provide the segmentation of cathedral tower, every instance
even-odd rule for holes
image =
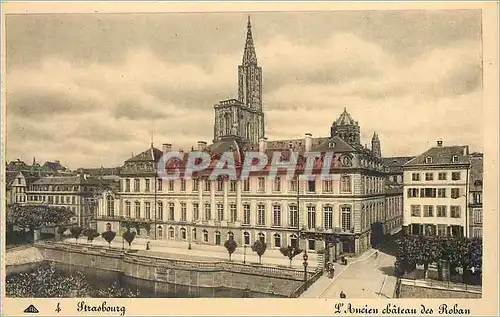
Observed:
[[[238,99],[231,99],[222,101],[215,106],[214,142],[226,137],[236,137],[249,142],[256,143],[265,136],[264,119],[264,114],[262,110],[262,69],[258,66],[252,33],[252,27],[250,17],[248,17],[246,38],[242,61],[241,65],[238,66]]]
[[[380,141],[376,132],[374,132],[372,139],[372,151],[375,156],[379,158],[381,158],[381,146]]]

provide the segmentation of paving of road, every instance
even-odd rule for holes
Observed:
[[[344,291],[348,298],[364,299],[365,298],[392,298],[396,282],[393,272],[394,257],[388,254],[378,251],[378,255],[375,257],[376,250],[369,250],[357,259],[353,259],[347,266],[336,265],[336,273],[334,279],[329,279],[326,274],[319,279],[305,292],[300,296],[303,298],[339,298],[340,291]]]
[[[395,258],[388,254],[378,251],[378,257],[372,252],[363,257],[359,260],[350,264],[329,283],[316,297],[319,298],[338,298],[341,291],[345,293],[348,298],[362,299],[369,298],[392,298],[396,281],[393,272]]]

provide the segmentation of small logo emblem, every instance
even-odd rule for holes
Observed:
[[[27,307],[24,311],[24,313],[39,313],[38,309],[33,305],[31,305]]]

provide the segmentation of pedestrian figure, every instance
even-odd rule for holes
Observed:
[[[332,278],[331,269],[332,265],[331,261],[330,263],[329,261],[326,269],[328,274],[328,278]]]
[[[342,291],[340,293],[340,298],[346,299],[344,298],[346,298],[346,294]]]
[[[334,277],[335,269],[333,262],[331,265],[330,271],[331,269],[331,273],[329,274],[331,274],[331,278],[333,278]]]
[[[146,250],[150,250],[150,243],[151,242],[147,241],[146,246]]]
[[[374,255],[375,260],[378,256],[378,252],[377,250],[374,254]]]

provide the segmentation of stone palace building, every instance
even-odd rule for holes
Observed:
[[[120,189],[104,191],[98,202],[97,227],[99,233],[109,229],[122,233],[127,223],[135,223],[140,237],[191,242],[191,243],[223,245],[227,239],[234,239],[239,246],[250,245],[260,238],[271,248],[298,244],[309,251],[321,250],[332,243],[339,252],[358,253],[370,247],[372,225],[378,222],[386,233],[397,231],[402,226],[403,195],[402,168],[405,160],[381,157],[381,145],[377,133],[373,134],[371,150],[361,144],[359,125],[345,109],[333,123],[325,137],[315,137],[306,132],[303,138],[271,141],[266,139],[262,98],[262,69],[258,65],[249,19],[242,63],[238,67],[238,98],[219,102],[215,107],[214,134],[212,144],[199,141],[194,151],[206,151],[212,158],[212,166],[204,173],[200,172],[187,179],[168,180],[160,178],[157,164],[163,154],[172,151],[172,144],[163,144],[160,150],[152,145],[141,153],[125,161],[120,170]],[[285,162],[292,152],[299,153],[298,161],[304,163],[303,154],[307,152],[334,153],[330,170],[332,178],[321,177],[319,168],[313,168],[312,176],[305,180],[297,180],[296,176],[303,173],[300,162],[294,178],[289,179],[280,171],[274,179],[269,178],[266,170],[251,173],[248,179],[227,179],[207,180],[208,175],[223,152],[233,152],[236,158],[236,170],[240,169],[245,153],[258,151],[268,156],[270,161],[277,151]],[[186,160],[167,161],[167,168],[182,167]],[[396,171],[390,174],[385,160],[392,164]]]

